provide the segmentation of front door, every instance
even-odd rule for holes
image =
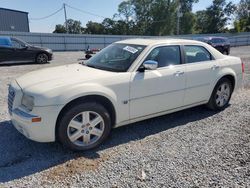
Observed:
[[[28,48],[25,44],[18,40],[14,38],[11,38],[11,40],[13,51],[12,58],[14,61],[21,62],[28,62],[34,59],[33,55],[32,54],[33,52],[28,50]]]
[[[179,46],[161,46],[153,49],[145,60],[153,60],[158,62],[158,69],[154,70],[145,70],[145,72],[133,72],[130,83],[130,120],[153,114],[160,113],[172,109],[177,108],[183,105],[183,101],[185,86],[185,65],[182,64]]]

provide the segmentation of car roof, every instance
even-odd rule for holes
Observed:
[[[11,37],[5,36],[0,36],[0,40],[7,40],[5,39],[10,40]]]
[[[137,38],[133,39],[129,39],[116,42],[117,43],[123,44],[127,44],[144,45],[148,46],[150,45],[167,44],[201,44],[201,42],[199,41],[184,39],[167,38],[154,38],[146,39],[140,38]]]
[[[193,39],[203,39],[207,40],[216,39],[223,39],[227,40],[229,38],[217,36],[208,36],[204,37],[197,37]]]

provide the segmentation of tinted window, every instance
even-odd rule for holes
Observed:
[[[220,43],[220,40],[216,38],[210,40],[212,41],[210,42],[215,43]]]
[[[152,50],[146,59],[147,60],[153,60],[158,62],[158,67],[165,67],[171,65],[176,65],[181,64],[180,46],[165,46],[163,47],[158,47]]]
[[[15,48],[22,48],[23,46],[24,45],[20,42],[14,39],[11,39],[12,47]]]
[[[4,46],[9,47],[11,46],[10,40],[7,38],[0,38],[0,46]]]
[[[192,63],[197,62],[208,61],[212,59],[211,55],[204,47],[200,46],[184,46],[184,49],[186,57],[187,63]]]
[[[227,41],[224,39],[220,39],[221,41],[221,43],[225,43]]]
[[[210,41],[213,43],[225,43],[226,41],[224,39],[220,38],[214,38]]]

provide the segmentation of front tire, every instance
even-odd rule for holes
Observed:
[[[225,55],[229,55],[229,51],[228,50],[224,50],[223,53]]]
[[[231,97],[233,90],[232,82],[229,79],[225,78],[221,78],[223,79],[219,80],[214,89],[209,101],[207,105],[210,109],[219,111],[225,109],[228,105],[231,98]]]
[[[108,136],[110,132],[111,128],[111,121],[110,116],[107,110],[101,105],[93,102],[85,103],[76,105],[72,107],[65,111],[62,117],[59,122],[57,132],[59,141],[65,146],[70,149],[79,151],[88,150],[96,147],[100,145]]]
[[[40,64],[44,64],[48,62],[48,55],[44,53],[39,53],[41,54],[38,54],[36,58],[36,62]]]

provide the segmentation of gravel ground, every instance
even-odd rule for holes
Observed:
[[[76,59],[82,56],[82,52],[55,53],[55,58],[50,64],[42,65],[32,65],[0,66],[0,73],[0,187],[128,187],[250,187],[250,86],[250,47],[232,48],[232,54],[241,57],[246,64],[245,87],[234,93],[229,107],[222,112],[214,113],[201,106],[119,128],[113,130],[109,140],[100,147],[92,151],[77,153],[63,149],[60,144],[56,143],[43,144],[34,142],[27,139],[15,130],[9,120],[6,103],[7,97],[7,84],[16,77],[32,70],[69,63],[74,63]]]

